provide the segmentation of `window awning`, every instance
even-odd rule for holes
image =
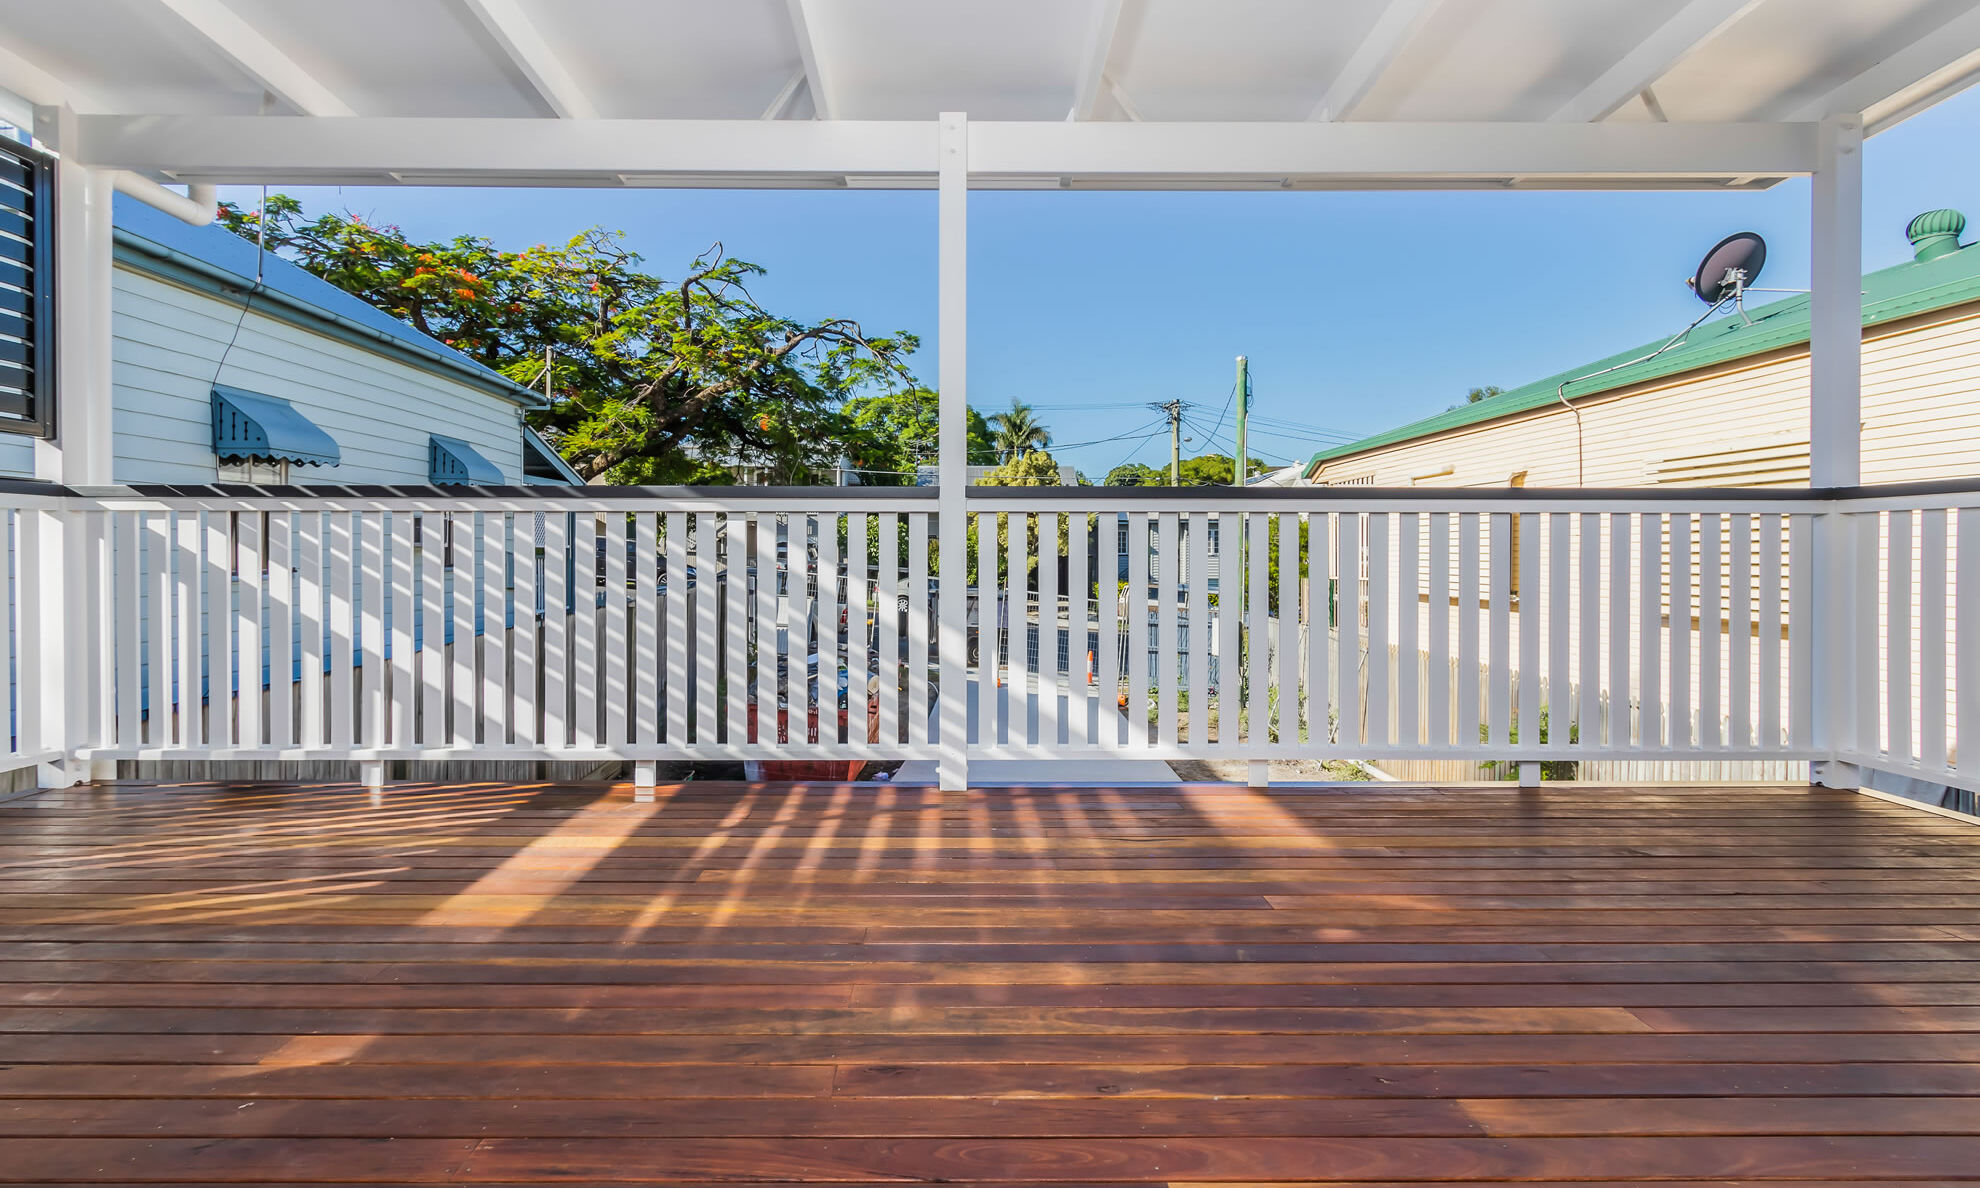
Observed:
[[[459,439],[435,434],[429,437],[429,482],[441,485],[501,485],[506,481],[499,468],[466,442]]]
[[[223,460],[283,461],[307,465],[337,466],[342,452],[334,438],[284,399],[216,384],[212,389],[213,450]]]

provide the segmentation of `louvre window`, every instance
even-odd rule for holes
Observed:
[[[53,159],[24,145],[0,139],[0,431],[41,436],[51,436],[54,428],[53,309]]]

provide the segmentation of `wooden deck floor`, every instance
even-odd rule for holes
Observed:
[[[377,804],[347,788],[128,786],[54,793],[0,807],[0,1179],[105,1182],[971,1181],[1104,1184],[1438,1180],[1949,1180],[1980,1176],[1980,829],[1862,797],[1801,789],[1254,792],[1225,788],[979,791],[697,786],[636,806],[624,790],[404,787]]]

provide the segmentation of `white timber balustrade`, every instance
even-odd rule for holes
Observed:
[[[1500,494],[1196,488],[1151,493],[972,491],[977,543],[998,535],[978,587],[994,591],[997,636],[980,649],[995,696],[979,702],[972,756],[1082,757],[1114,750],[1155,757],[1580,759],[1652,755],[1715,758],[1808,757],[1812,741],[1807,593],[1812,525],[1826,505],[1797,494],[1687,491],[1674,499],[1627,492]]]
[[[1849,677],[1853,736],[1841,742],[1835,758],[1862,767],[1968,789],[1980,789],[1980,751],[1967,753],[1962,745],[1970,731],[1980,744],[1980,494],[1935,494],[1928,490],[1915,493],[1874,493],[1844,503],[1839,513],[1853,587],[1840,592],[1853,628],[1839,666]]]
[[[1191,757],[1429,758],[1535,762],[1603,758],[1794,759],[1844,763],[1972,789],[1980,782],[1960,745],[1980,724],[1980,630],[1980,523],[1980,485],[1837,490],[1473,491],[1304,488],[1081,489],[971,488],[949,537],[933,489],[78,488],[12,481],[0,486],[0,528],[10,553],[0,657],[9,695],[8,769],[125,759],[799,759]],[[1847,549],[1842,635],[1820,630],[1816,541],[1835,538]],[[1821,745],[1819,671],[1844,674],[1851,730],[1834,747]],[[960,623],[945,623],[943,557],[960,558]],[[89,655],[62,665],[52,653],[81,623]],[[59,707],[37,692],[52,667],[67,677]],[[943,737],[948,704],[962,726]]]
[[[929,755],[933,621],[929,606],[934,500],[920,490],[685,492],[641,490],[552,498],[527,489],[403,495],[292,489],[273,495],[110,493],[89,502],[109,527],[105,578],[114,610],[103,622],[111,707],[87,752],[92,759],[281,758],[899,758]]]

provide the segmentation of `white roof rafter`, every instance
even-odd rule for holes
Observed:
[[[765,121],[782,119],[793,103],[798,92],[806,86],[806,77],[804,69],[800,66],[791,76],[767,106],[760,118]]]
[[[1379,14],[1373,26],[1344,65],[1313,110],[1309,118],[1316,121],[1340,121],[1350,119],[1402,51],[1431,18],[1443,0],[1391,0]]]
[[[825,120],[834,118],[834,108],[816,50],[806,0],[785,0],[808,91],[811,97],[815,118]]]
[[[1080,65],[1073,103],[1067,117],[1070,121],[1093,120],[1100,94],[1112,83],[1108,73],[1108,64],[1115,42],[1125,0],[1094,0],[1094,17]]]
[[[87,91],[49,72],[24,55],[6,44],[0,44],[0,87],[12,92],[31,104],[53,106],[68,105],[73,108],[86,109],[97,105]]]
[[[1757,7],[1761,0],[1690,0],[1636,45],[1625,56],[1554,113],[1553,119],[1566,122],[1601,121],[1641,94],[1702,45]]]
[[[219,0],[153,0],[179,18],[233,64],[258,82],[266,91],[305,114],[313,116],[348,117],[357,114],[344,101],[265,37],[262,33]]]
[[[579,119],[598,118],[598,110],[581,85],[545,42],[538,28],[515,0],[460,0],[463,4],[497,43],[554,115],[562,118]]]
[[[1980,72],[1980,5],[1966,10],[1827,93],[1789,114],[1790,119],[1814,121],[1833,114],[1863,113],[1868,117],[1864,134],[1872,134],[1969,85]],[[1885,110],[1877,110],[1894,98],[1900,102]]]

